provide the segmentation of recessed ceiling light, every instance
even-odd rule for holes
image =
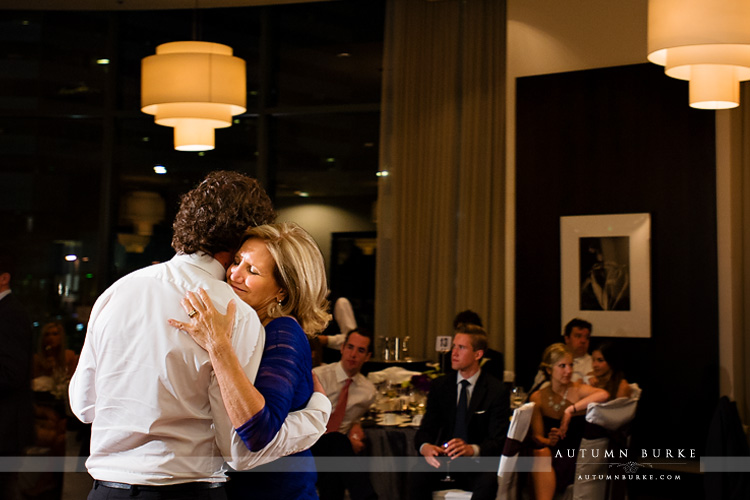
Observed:
[[[295,190],[294,194],[300,197],[305,197],[303,198],[309,197],[309,193],[304,191],[298,191],[300,190],[296,191]]]
[[[153,169],[156,174],[163,175],[167,173],[167,170],[165,166],[161,165],[157,165],[153,167]]]
[[[389,171],[385,170],[381,171],[376,172],[376,176],[379,177],[385,177],[389,176]]]
[[[69,254],[64,257],[65,260],[69,262],[73,262],[77,260],[77,255],[73,254]]]
[[[106,65],[110,64],[110,59],[106,58],[99,58],[101,59],[97,59],[96,62],[99,65]]]

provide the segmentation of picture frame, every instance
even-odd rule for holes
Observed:
[[[566,216],[560,218],[561,264],[561,326],[574,318],[584,319],[592,323],[592,336],[643,338],[651,338],[650,250],[651,226],[649,213],[620,214],[581,216]]]

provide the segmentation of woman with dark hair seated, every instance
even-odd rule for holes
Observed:
[[[607,401],[607,391],[578,382],[572,382],[573,354],[565,344],[557,343],[548,347],[544,352],[540,369],[550,383],[531,394],[529,400],[535,404],[531,425],[531,434],[535,446],[534,457],[551,457],[553,471],[531,471],[536,500],[551,500],[556,492],[561,492],[573,482],[577,452],[583,435],[584,417],[588,403]]]
[[[604,389],[609,393],[609,400],[622,397],[630,397],[631,393],[631,388],[624,376],[621,352],[612,341],[605,341],[592,351],[592,360],[593,376],[589,377],[589,382],[592,386]]]

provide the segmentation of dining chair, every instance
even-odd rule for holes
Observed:
[[[585,417],[587,424],[579,449],[579,458],[576,464],[575,480],[566,492],[565,499],[580,500],[611,498],[612,488],[608,488],[607,481],[601,480],[598,476],[607,474],[609,468],[605,452],[611,448],[610,443],[614,437],[618,437],[615,441],[619,441],[618,447],[629,447],[629,425],[635,417],[637,407],[641,394],[641,389],[635,384],[631,384],[631,398],[619,398],[602,403],[592,403],[588,405]]]
[[[511,422],[508,431],[498,470],[498,490],[497,499],[508,500],[516,499],[518,494],[518,476],[517,465],[522,445],[529,431],[535,403],[529,402],[514,410]]]

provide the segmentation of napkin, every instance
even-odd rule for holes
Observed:
[[[370,372],[366,377],[374,384],[378,384],[386,381],[392,384],[400,384],[406,381],[410,381],[412,376],[421,374],[421,372],[410,371],[400,367],[390,367],[383,370],[375,372]]]

